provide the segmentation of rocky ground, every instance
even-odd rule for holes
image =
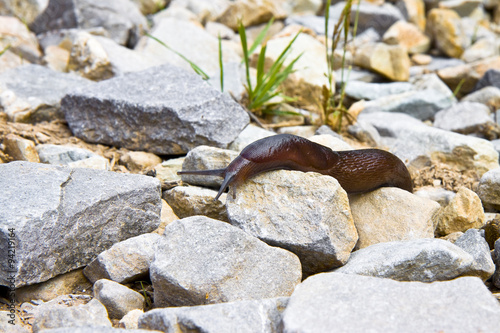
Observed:
[[[346,3],[335,3],[329,9],[328,39],[325,35],[324,1],[190,0],[112,0],[17,1],[0,0],[0,123],[0,332],[27,332],[190,331],[199,332],[397,332],[499,332],[500,323],[500,167],[499,163],[500,55],[500,4],[493,0],[461,1],[366,1],[352,5],[351,24],[357,19],[356,38],[349,37],[345,50],[345,73],[341,69],[343,38],[334,54],[337,96],[344,92],[343,105],[352,122],[342,121],[339,133],[332,130],[334,119],[321,108],[328,81],[325,42],[327,46]],[[413,194],[398,188],[382,188],[366,193],[348,195],[334,178],[316,173],[280,170],[259,174],[214,201],[222,178],[176,174],[181,170],[217,169],[226,167],[248,143],[277,134],[291,132],[338,151],[374,147],[391,151],[405,163],[413,179]],[[248,112],[243,54],[237,30],[240,17],[252,42],[273,16],[266,41],[266,63],[272,63],[300,30],[286,61],[302,54],[281,89],[296,100],[280,106],[289,113]],[[153,38],[159,39],[203,69],[208,79],[195,74],[188,62]],[[253,83],[258,51],[251,56]],[[219,35],[224,72],[219,71]]]

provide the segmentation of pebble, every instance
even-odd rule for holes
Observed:
[[[359,235],[359,239],[356,245],[355,249],[359,249],[367,247],[373,244],[384,242],[408,240],[422,238],[433,238],[436,222],[434,216],[438,211],[440,207],[438,203],[428,199],[422,198],[400,189],[396,188],[382,188],[365,194],[349,195],[349,201],[351,210],[356,228]],[[396,210],[391,208],[396,206],[400,208]]]
[[[88,280],[94,283],[99,280],[106,279],[120,283],[125,283],[134,281],[148,276],[150,265],[154,257],[154,248],[155,244],[161,237],[159,234],[147,233],[116,243],[108,249],[102,252],[93,260],[87,265],[83,271]]]
[[[110,166],[109,161],[105,158],[86,149],[69,146],[49,144],[40,144],[36,146],[36,150],[41,161],[39,162],[56,165],[66,165],[73,168],[78,167],[88,167],[101,170],[109,170]]]
[[[484,104],[475,102],[466,102],[460,102],[446,109],[444,109],[436,113],[435,117],[434,126],[446,130],[464,134],[474,134],[480,137],[485,137],[487,134],[486,130],[495,126],[495,122],[490,115],[490,108]]]
[[[144,298],[141,294],[118,283],[107,279],[100,279],[93,284],[94,299],[98,300],[105,306],[108,315],[110,319],[121,319],[129,312],[135,309],[143,309]]]
[[[294,254],[283,249],[272,247],[239,229],[226,223],[202,216],[195,216],[171,222],[165,229],[164,234],[157,243],[154,259],[150,267],[150,276],[153,284],[155,307],[180,306],[187,306],[286,296],[290,296],[302,276],[300,261]]]
[[[488,207],[489,206],[495,207],[497,210],[500,206],[500,172],[500,168],[496,168],[489,171],[482,176],[478,187],[477,192],[483,204]]]
[[[495,272],[495,265],[492,259],[489,246],[484,237],[484,232],[476,229],[469,229],[453,243],[473,256],[474,262],[471,268],[466,274],[480,277],[484,281],[488,280]]]

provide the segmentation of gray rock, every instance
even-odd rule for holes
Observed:
[[[463,102],[475,102],[484,104],[491,108],[491,110],[496,110],[500,108],[500,89],[496,87],[488,86],[467,95],[460,100]]]
[[[147,27],[147,21],[132,1],[122,0],[51,0],[43,13],[38,16],[34,22],[30,24],[30,29],[37,34],[47,31],[74,28],[81,28],[85,29],[97,27],[104,27],[109,34],[111,38],[121,45],[134,46],[139,38]]]
[[[139,72],[129,73],[122,76],[96,83],[91,87],[76,90],[64,97],[61,107],[64,112],[70,128],[76,136],[88,142],[107,144],[134,150],[147,151],[159,154],[182,154],[199,145],[208,145],[226,148],[249,122],[249,118],[244,109],[227,95],[219,93],[196,75],[170,65],[164,65]]]
[[[348,126],[348,133],[352,135],[361,142],[365,142],[370,146],[376,147],[381,146],[381,139],[379,134],[375,127],[369,123],[362,121],[357,121],[352,125]]]
[[[414,192],[414,194],[420,197],[429,199],[437,202],[443,207],[448,205],[455,195],[455,192],[448,190],[443,189],[445,188],[438,188],[429,186],[427,187],[423,187]]]
[[[433,238],[437,222],[433,218],[439,209],[441,205],[430,200],[419,197],[398,188],[381,188],[371,192],[349,196],[350,206],[354,221],[359,237],[355,249],[364,248],[373,244],[384,242],[408,240],[422,238]]]
[[[483,203],[486,207],[492,207],[496,209],[500,209],[500,168],[496,168],[485,173],[481,178],[478,186],[477,193]]]
[[[495,87],[500,88],[500,70],[496,69],[488,69],[481,78],[476,84],[474,90],[476,91],[488,86],[492,86]]]
[[[101,253],[89,264],[85,267],[84,272],[85,276],[93,283],[100,279],[107,279],[121,283],[127,283],[148,275],[150,265],[154,257],[154,250],[156,241],[162,237],[158,234],[146,233],[114,244],[112,247]]]
[[[246,76],[245,69],[243,63],[231,61],[223,64],[223,87],[221,87],[221,79],[220,72],[215,74],[210,77],[208,81],[212,87],[218,90],[223,92],[228,93],[237,100],[240,102],[245,92]]]
[[[500,288],[500,239],[499,239],[495,241],[494,246],[493,256],[496,269],[492,279],[494,285],[498,288]]]
[[[431,127],[412,117],[399,113],[379,112],[366,114],[362,112],[358,118],[375,126],[383,138],[382,142],[390,147],[390,151],[406,162],[420,164],[425,161],[442,162],[450,163],[462,170],[474,169],[480,175],[492,169],[498,168],[498,154],[491,143],[486,140],[447,131]]]
[[[113,281],[105,279],[100,279],[94,283],[93,291],[95,299],[99,300],[105,307],[110,319],[120,319],[130,311],[136,309],[143,309],[144,303],[144,297],[139,293],[125,286]]]
[[[67,146],[47,144],[36,145],[36,150],[40,158],[40,162],[49,164],[60,165],[67,165],[71,167],[77,167],[90,160],[94,160],[101,165],[103,170],[109,170],[109,161],[105,158],[89,150],[71,146]]]
[[[197,331],[208,333],[230,333],[237,332],[242,333],[246,332],[250,333],[255,332],[281,332],[281,317],[289,298],[281,297],[256,300],[242,301],[198,306],[156,309],[149,311],[141,316],[139,320],[139,327],[143,328],[159,330],[163,332],[172,333],[192,330],[195,326]]]
[[[33,323],[33,332],[36,333],[46,329],[66,327],[72,327],[87,326],[91,325],[96,326],[102,326],[111,327],[111,322],[108,317],[106,309],[97,299],[93,299],[85,305],[69,306],[52,301],[39,305]]]
[[[496,332],[500,326],[500,305],[478,277],[465,277],[451,281],[430,283],[410,282],[400,282],[387,279],[332,273],[325,273],[312,276],[298,286],[289,301],[283,317],[284,333],[329,332],[333,328],[340,332],[360,332],[387,333],[406,332],[410,333],[425,332]]]
[[[25,327],[24,327],[19,315],[16,312],[15,305],[13,304],[11,309],[4,311],[0,311],[0,318],[2,318],[0,321],[0,332],[19,333],[28,333],[32,332]],[[9,307],[12,304],[8,304]]]
[[[463,134],[475,134],[484,138],[485,130],[494,126],[495,124],[490,114],[490,110],[487,105],[475,102],[460,102],[446,109],[440,111],[435,114],[434,127]]]
[[[301,279],[300,261],[295,255],[285,250],[269,246],[239,229],[226,223],[201,216],[196,216],[174,221],[166,227],[163,238],[158,241],[154,260],[150,268],[150,274],[154,290],[155,307],[196,305],[244,300],[289,296]]]
[[[74,86],[82,86],[90,83],[90,81],[71,74],[57,72],[42,66],[29,64],[8,70],[0,74],[0,107],[6,113],[11,121],[22,122],[30,122],[30,123],[60,119],[64,119],[64,115],[60,108],[61,100],[68,91]]]
[[[472,271],[473,257],[462,249],[446,240],[425,238],[406,241],[398,241],[375,244],[357,251],[353,253],[347,264],[335,270],[335,272],[388,278],[401,281],[415,281],[428,282],[448,280],[467,274]]]
[[[222,221],[228,222],[228,219],[226,209],[224,202],[226,201],[226,194],[222,194],[220,198],[215,201],[214,199],[218,192],[213,190],[194,186],[178,186],[168,190],[164,191],[162,197],[168,204],[179,218],[183,218],[196,215],[202,215]]]
[[[375,99],[366,103],[363,113],[380,112],[398,112],[407,114],[421,120],[432,119],[437,112],[454,104],[456,100],[451,90],[434,74],[429,74],[413,80],[414,90],[386,96]]]
[[[3,257],[0,273],[0,285],[8,285],[8,278],[14,277],[16,287],[45,281],[55,276],[86,265],[101,252],[122,240],[155,230],[160,222],[161,197],[159,181],[151,177],[86,169],[76,169],[25,162],[12,162],[0,165],[0,214],[0,249]],[[16,249],[16,264],[9,267],[7,260],[7,241],[11,233]]]
[[[349,81],[346,85],[345,90],[345,94],[348,96],[359,100],[363,99],[368,100],[372,100],[391,95],[403,93],[410,91],[415,88],[411,83],[407,82],[378,83],[371,83],[359,81]]]
[[[375,29],[379,35],[383,35],[389,27],[399,20],[405,20],[400,10],[392,4],[384,3],[381,5],[377,5],[369,3],[362,3],[358,6],[352,6],[357,9],[351,11],[351,22],[355,22],[354,21],[358,15],[358,34],[370,28]],[[357,12],[359,7],[359,15]]]
[[[230,223],[273,246],[282,247],[294,253],[300,258],[304,274],[308,275],[340,266],[346,262],[358,239],[358,235],[352,217],[346,192],[341,187],[335,178],[314,173],[305,173],[297,171],[279,170],[258,175],[248,180],[236,188],[236,198],[229,193],[226,205]]]
[[[474,275],[479,277],[484,281],[488,280],[495,272],[495,265],[491,256],[489,246],[484,237],[484,230],[481,231],[476,229],[469,229],[460,237],[454,242],[455,245],[461,248],[468,253],[472,255],[474,261],[470,269],[468,270],[467,275]]]
[[[307,15],[293,15],[285,19],[285,25],[292,25],[296,24],[310,29],[314,31],[318,35],[325,35],[325,16]],[[328,26],[328,37],[331,38],[334,30],[335,26],[339,20],[342,9],[340,6],[331,6],[329,19]]]
[[[239,154],[235,151],[222,149],[213,147],[199,146],[189,151],[182,165],[182,170],[199,170],[222,169],[227,167],[231,161],[235,159]],[[181,176],[182,181],[194,185],[198,185],[216,188],[218,189],[222,184],[223,178],[215,176],[191,175],[185,174]]]

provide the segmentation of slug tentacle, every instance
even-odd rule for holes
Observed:
[[[378,188],[387,186],[398,187],[412,193],[413,188],[411,177],[404,163],[396,156],[386,151],[377,149],[366,149],[346,151],[334,151],[329,148],[313,142],[304,138],[288,134],[280,134],[256,141],[243,149],[238,157],[231,162],[226,169],[207,170],[179,171],[178,174],[189,174],[219,176],[224,178],[223,182],[215,199],[216,201],[229,185],[235,197],[235,188],[246,180],[262,172],[280,169],[296,170],[306,172],[311,171],[316,172],[336,178],[347,193],[357,193],[370,191]]]

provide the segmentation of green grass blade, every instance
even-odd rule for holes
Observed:
[[[198,66],[197,65],[182,54],[169,46],[165,43],[159,39],[153,36],[148,33],[145,34],[145,35],[159,43],[163,46],[169,50],[173,52],[180,57],[190,65],[193,70],[205,80],[209,80],[209,76]]]
[[[223,61],[222,44],[222,40],[219,32],[218,36],[218,40],[219,56],[220,77],[220,82],[221,92],[225,91],[224,90],[224,74]]]
[[[0,51],[0,56],[2,56],[7,50],[11,48],[11,47],[10,43],[9,45],[7,45],[4,49]]]
[[[249,59],[249,55],[247,41],[245,28],[241,20],[238,20],[238,31],[239,33],[242,46],[244,64],[245,64],[246,73],[247,87],[247,91],[249,99],[252,100],[253,98],[253,91],[250,77],[250,73],[249,68],[250,68]]]
[[[248,51],[249,54],[252,54],[259,45],[261,45],[267,33],[274,21],[274,17],[272,17],[269,22],[268,22],[264,28],[257,36],[255,40],[250,47],[250,48]]]

